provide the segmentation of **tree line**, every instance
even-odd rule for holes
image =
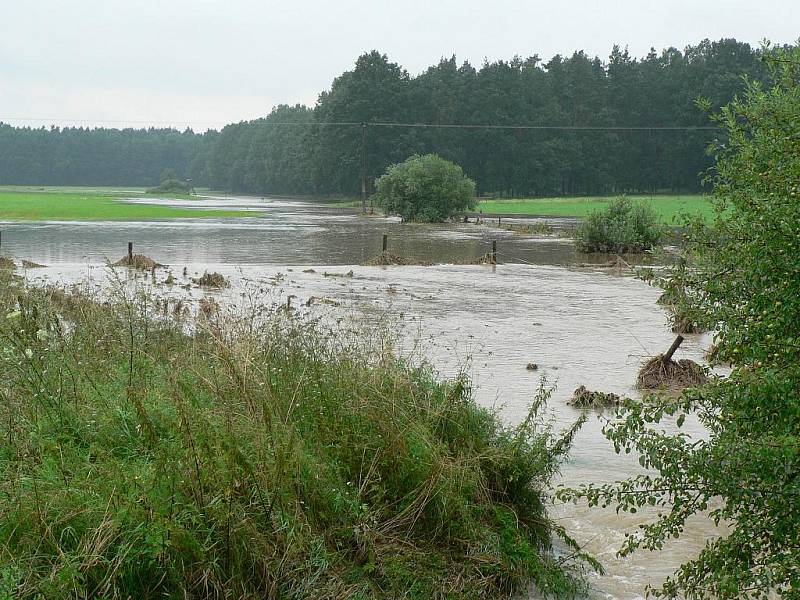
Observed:
[[[161,172],[166,168],[173,168],[181,178],[191,178],[193,173],[201,174],[202,157],[201,148],[217,134],[213,133],[199,135],[189,130],[181,132],[171,129],[50,128],[13,127],[0,122],[0,184],[27,185],[95,185],[99,186],[132,185],[158,185]]]
[[[765,51],[730,38],[679,49],[671,48],[638,59],[616,45],[606,61],[579,51],[568,57],[557,55],[545,63],[537,56],[485,63],[479,68],[449,57],[415,76],[376,50],[358,57],[353,69],[335,78],[329,90],[321,92],[315,107],[278,105],[265,118],[228,125],[219,132],[200,134],[164,129],[34,129],[0,126],[0,183],[71,184],[154,184],[166,166],[202,185],[239,193],[302,195],[355,195],[360,193],[363,149],[369,182],[382,174],[388,165],[404,161],[409,155],[435,153],[460,165],[476,183],[478,193],[511,196],[669,191],[689,192],[701,189],[703,172],[713,163],[705,148],[720,134],[713,130],[691,128],[708,126],[707,112],[697,107],[698,98],[705,98],[714,109],[724,105],[743,89],[743,76],[768,84],[770,74],[762,59]],[[495,126],[560,127],[556,129],[515,129],[441,126]],[[386,126],[399,123],[437,125],[433,127]],[[361,123],[367,123],[365,141]]]

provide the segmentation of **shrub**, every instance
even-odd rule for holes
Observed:
[[[643,203],[634,202],[625,197],[616,198],[605,208],[592,213],[582,221],[576,232],[576,241],[578,249],[583,252],[611,252],[619,254],[644,252],[651,249],[658,244],[663,232],[657,215],[651,207]]]
[[[475,206],[475,183],[464,174],[461,167],[434,154],[429,154],[424,156],[414,155],[402,163],[390,166],[385,174],[377,180],[375,202],[387,212],[400,215],[404,220],[430,222],[442,222],[461,212]]]
[[[189,194],[191,189],[189,183],[175,179],[168,179],[161,182],[159,186],[147,190],[147,193],[152,194],[166,193],[171,194]]]
[[[363,332],[331,335],[312,322],[290,318],[279,308],[264,320],[211,316],[198,322],[190,336],[179,323],[149,313],[161,303],[128,293],[104,305],[56,291],[11,289],[11,274],[0,278],[0,354],[0,591],[16,599],[117,598],[357,598],[508,597],[534,583],[542,590],[565,598],[581,586],[550,553],[552,536],[562,537],[583,555],[545,512],[550,481],[576,429],[556,437],[537,415],[539,401],[521,426],[505,428],[494,414],[474,403],[467,378],[439,382],[426,367],[412,367],[365,344]]]

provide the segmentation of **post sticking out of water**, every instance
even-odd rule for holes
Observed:
[[[0,251],[2,247],[2,231],[0,231]]]
[[[668,363],[671,359],[673,355],[678,348],[685,339],[680,335],[678,335],[667,352],[663,357],[663,362]]]
[[[133,263],[133,244],[132,242],[128,242],[128,249],[127,251],[129,265]]]
[[[387,234],[383,234],[382,241],[382,253],[386,253],[388,249],[388,236]]]
[[[493,240],[492,242],[491,263],[492,264],[497,264],[497,240]]]
[[[361,127],[361,190],[362,214],[367,214],[367,197],[368,193],[367,186],[367,158],[366,154],[367,124],[362,122]]]

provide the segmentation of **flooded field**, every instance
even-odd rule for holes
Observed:
[[[3,225],[3,253],[50,266],[26,272],[31,280],[42,283],[90,281],[101,287],[108,277],[104,262],[122,257],[130,240],[139,251],[168,266],[156,274],[160,283],[172,272],[178,284],[169,288],[160,284],[165,293],[199,299],[204,292],[179,287],[205,271],[218,271],[232,280],[232,288],[213,294],[221,304],[241,302],[244,290],[266,289],[272,298],[285,303],[289,295],[295,309],[356,312],[379,320],[384,315],[402,328],[406,351],[416,344],[445,377],[465,367],[475,382],[478,401],[498,408],[509,423],[523,418],[542,376],[556,388],[550,407],[557,422],[566,427],[581,414],[565,404],[575,388],[583,384],[592,389],[637,396],[633,386],[639,365],[644,358],[665,351],[674,337],[666,326],[666,314],[654,303],[660,291],[617,270],[575,266],[586,262],[565,239],[527,237],[479,225],[419,226],[308,204],[247,199],[199,200],[200,207],[233,207],[264,212],[263,218],[145,223],[56,223]],[[626,533],[652,514],[618,515],[613,511],[558,505],[553,510],[570,532],[604,563],[608,574],[592,579],[596,597],[627,599],[643,597],[646,584],[656,584],[687,558],[698,552],[715,532],[707,523],[695,523],[682,539],[656,554],[641,553],[622,560],[614,556]],[[617,455],[601,435],[602,417],[593,414],[578,436],[560,481],[566,485],[622,479],[639,468],[635,457]],[[383,233],[389,234],[391,253],[444,264],[433,267],[371,267],[357,266],[379,252]],[[710,340],[702,336],[688,336],[679,356],[699,361]],[[500,266],[460,266],[486,253],[493,239],[498,239]],[[688,423],[683,430],[701,437],[701,428]],[[527,363],[538,363],[538,372],[527,371]]]
[[[0,225],[4,231],[3,248],[14,255],[45,264],[70,262],[95,263],[118,258],[125,253],[128,241],[134,242],[136,251],[156,257],[164,264],[191,263],[220,263],[232,265],[300,265],[304,264],[333,265],[359,264],[380,253],[383,233],[388,234],[391,253],[433,262],[470,262],[489,251],[492,239],[498,239],[500,259],[504,262],[543,264],[565,264],[576,261],[572,245],[566,240],[543,244],[538,240],[506,231],[467,224],[453,226],[421,225],[405,226],[395,218],[360,217],[355,210],[287,201],[266,201],[242,198],[187,201],[145,199],[132,200],[139,203],[158,203],[199,209],[236,209],[260,215],[242,219],[184,219],[172,221],[128,222],[60,222],[8,223]]]

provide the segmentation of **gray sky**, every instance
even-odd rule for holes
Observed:
[[[800,34],[800,0],[560,0],[517,2],[509,0],[299,0],[278,2],[266,0],[0,0],[0,120],[17,124],[124,125],[166,124],[199,130],[265,115],[275,103],[314,103],[318,94],[342,71],[350,69],[359,53],[378,48],[414,74],[452,53],[479,66],[482,61],[538,54],[545,59],[579,49],[606,58],[613,44],[627,45],[634,56],[645,55],[650,47],[684,46],[708,38],[732,37],[755,44],[766,37],[776,43],[794,42]]]

